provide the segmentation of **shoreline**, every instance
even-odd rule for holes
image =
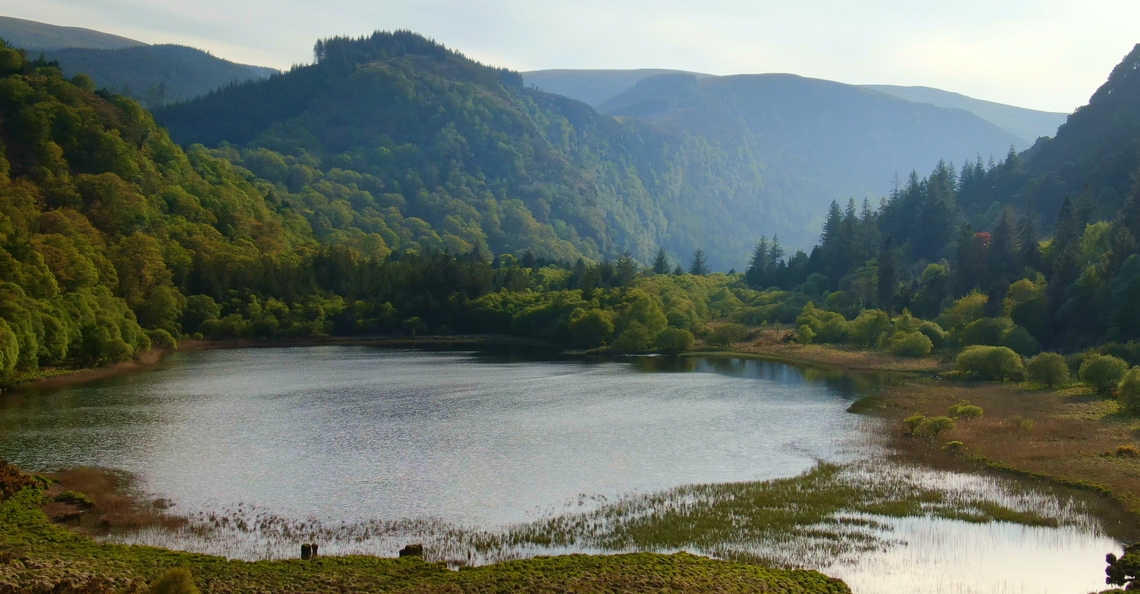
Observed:
[[[545,341],[502,335],[481,335],[432,336],[421,338],[410,338],[402,336],[334,337],[319,339],[285,339],[263,340],[236,339],[226,340],[180,340],[177,349],[156,348],[142,354],[132,360],[101,367],[70,369],[48,368],[41,370],[46,376],[8,386],[0,390],[0,396],[36,389],[54,388],[83,384],[148,369],[162,362],[167,356],[181,352],[251,348],[280,348],[326,346],[372,346],[394,348],[451,347],[471,346],[476,347],[525,347],[548,348],[562,350],[559,346]]]

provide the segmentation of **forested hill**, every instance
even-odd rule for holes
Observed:
[[[198,149],[183,153],[135,102],[69,82],[51,64],[28,61],[21,51],[0,46],[0,336],[0,384],[15,371],[34,371],[40,366],[68,360],[90,365],[127,360],[157,344],[171,345],[171,335],[180,335],[185,312],[194,308],[194,299],[224,300],[235,286],[280,295],[297,294],[307,287],[302,265],[317,247],[304,219],[271,202],[227,162]]]
[[[58,62],[65,75],[69,77],[82,73],[92,77],[97,87],[130,97],[149,109],[164,104],[189,100],[230,84],[265,78],[279,71],[270,68],[233,63],[197,49],[178,45],[141,45],[135,47],[112,49],[69,48],[42,52],[45,59]]]
[[[412,33],[377,33],[367,39],[328,39],[317,46],[318,61],[264,81],[235,86],[191,102],[158,109],[156,115],[178,142],[220,147],[217,153],[275,183],[281,197],[308,214],[320,239],[360,229],[381,234],[390,250],[444,249],[489,258],[496,254],[533,252],[540,257],[562,259],[615,257],[627,251],[646,263],[660,245],[681,258],[702,244],[716,267],[742,266],[755,233],[753,212],[731,211],[718,195],[762,186],[758,172],[726,170],[730,162],[695,138],[656,132],[640,122],[620,123],[576,101],[523,87],[519,73],[485,66]]]

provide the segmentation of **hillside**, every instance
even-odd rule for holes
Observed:
[[[142,42],[85,28],[58,26],[29,20],[0,16],[0,37],[15,46],[31,50],[69,48],[117,49],[147,45]]]
[[[231,83],[265,78],[278,72],[274,69],[233,63],[197,49],[176,45],[145,45],[119,49],[100,49],[70,48],[42,52],[46,59],[57,61],[67,77],[82,73],[89,75],[98,86],[135,99],[147,107],[189,100]]]
[[[583,102],[595,108],[606,100],[630,89],[641,80],[661,74],[685,72],[680,70],[660,69],[607,70],[589,70],[559,69],[522,72],[524,84],[546,92],[566,96]],[[711,76],[698,73],[688,73],[700,78]]]
[[[990,122],[1020,138],[1016,146],[1019,151],[1029,147],[1041,136],[1055,136],[1058,127],[1064,123],[1068,114],[1034,110],[971,98],[960,94],[927,87],[915,86],[873,85],[862,86],[908,100],[949,108],[966,110]]]
[[[826,205],[836,199],[869,197],[874,202],[891,191],[893,179],[914,170],[929,171],[942,159],[955,160],[1005,154],[1016,140],[1011,134],[965,111],[912,102],[864,88],[790,75],[747,75],[698,79],[688,75],[668,74],[644,79],[629,91],[606,101],[598,109],[604,113],[654,122],[660,127],[675,128],[705,140],[731,163],[730,170],[763,172],[764,188],[741,188],[721,199],[761,235],[777,235],[795,247],[811,245]]]

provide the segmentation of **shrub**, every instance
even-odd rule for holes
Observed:
[[[1020,355],[1025,356],[1033,356],[1041,351],[1040,345],[1036,339],[1030,334],[1028,330],[1020,326],[1014,326],[1002,333],[998,344],[1009,348]]]
[[[712,330],[705,340],[714,346],[729,347],[732,343],[744,340],[748,335],[748,330],[744,325],[733,323],[720,324]]]
[[[655,340],[655,344],[658,350],[664,353],[675,355],[692,349],[695,341],[694,336],[688,331],[677,328],[668,327],[659,333]]]
[[[1070,374],[1068,364],[1063,356],[1056,353],[1047,352],[1038,355],[1029,360],[1026,365],[1026,376],[1029,381],[1044,385],[1049,388],[1053,388],[1066,384],[1070,381]]]
[[[152,348],[175,350],[177,349],[177,341],[167,330],[163,329],[148,330],[147,333],[152,343]]]
[[[930,339],[934,349],[942,348],[946,344],[947,334],[937,323],[929,321],[924,321],[917,330]]]
[[[89,508],[94,506],[95,502],[86,495],[76,491],[65,491],[55,497],[56,502],[80,506],[81,507]]]
[[[1130,444],[1128,444],[1119,446],[1109,454],[1119,457],[1135,458],[1140,457],[1140,448]]]
[[[948,409],[950,416],[967,419],[974,418],[978,418],[983,416],[983,408],[971,404],[967,401],[963,401],[955,405],[950,406]]]
[[[615,326],[607,313],[599,309],[593,309],[588,311],[580,311],[570,320],[569,330],[572,341],[578,346],[592,348],[600,346],[604,341],[614,330]]]
[[[917,332],[906,333],[900,332],[895,334],[891,341],[891,352],[896,355],[908,357],[923,357],[927,355],[932,351],[933,347],[932,341],[924,333]]]
[[[955,440],[947,443],[944,449],[952,452],[956,452],[961,451],[965,447],[963,442]]]
[[[1117,387],[1117,397],[1120,404],[1128,410],[1135,413],[1140,411],[1140,367],[1134,367],[1128,371],[1119,383]]]
[[[907,433],[911,435],[915,435],[918,429],[926,419],[926,417],[920,414],[916,414],[904,420],[904,424],[907,429]]]
[[[149,587],[149,594],[198,594],[198,590],[193,582],[191,574],[187,569],[171,569]]]
[[[615,339],[611,345],[612,350],[619,353],[634,353],[652,350],[654,343],[654,337],[645,325],[639,322],[630,322],[625,330]]]
[[[961,346],[981,345],[998,346],[1005,332],[1015,327],[1013,323],[1009,318],[983,318],[972,322],[965,326],[958,335],[958,339]]]
[[[917,429],[918,433],[932,437],[936,437],[941,433],[948,430],[953,430],[955,427],[955,421],[949,417],[943,416],[927,418],[921,423]]]
[[[959,354],[956,363],[956,370],[961,374],[985,380],[1002,381],[1013,379],[1019,379],[1023,376],[1024,370],[1022,359],[1017,353],[1006,347],[984,346],[976,345],[968,347]]]
[[[1085,359],[1079,370],[1079,376],[1082,381],[1094,387],[1098,394],[1106,395],[1112,393],[1128,370],[1127,364],[1119,358],[1103,355],[1093,355]]]
[[[877,347],[890,329],[891,325],[890,317],[883,310],[865,310],[849,323],[848,327],[850,340],[860,346],[868,346]]]
[[[0,501],[19,492],[26,487],[32,486],[36,484],[36,479],[32,476],[21,472],[18,467],[4,460],[0,460]]]

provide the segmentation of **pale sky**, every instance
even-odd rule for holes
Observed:
[[[283,68],[309,61],[316,38],[347,34],[358,36],[377,30],[411,29],[486,63],[521,70],[556,68],[670,68],[720,74],[783,72],[856,84],[924,85],[1028,108],[1067,112],[1083,104],[1140,38],[1140,0],[804,0],[779,2],[764,0],[579,0],[556,2],[529,0],[0,0],[0,14],[61,25],[81,26],[153,43],[177,43],[197,47],[234,61]]]

